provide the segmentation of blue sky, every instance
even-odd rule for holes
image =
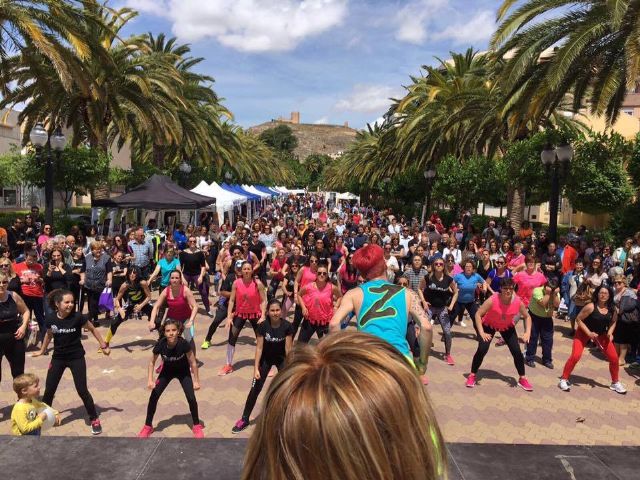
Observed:
[[[117,6],[127,5],[141,13],[128,27],[128,33],[163,32],[191,45],[193,54],[205,58],[199,69],[215,78],[214,88],[234,114],[236,122],[245,128],[298,110],[304,123],[348,123],[360,129],[379,118],[387,109],[389,97],[402,96],[403,86],[409,83],[409,75],[419,75],[421,65],[434,63],[434,56],[446,58],[449,51],[464,51],[467,47],[484,50],[495,27],[495,14],[501,0],[303,0],[118,0]]]

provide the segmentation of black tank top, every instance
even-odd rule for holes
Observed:
[[[597,305],[593,311],[584,321],[585,324],[589,330],[598,334],[605,334],[609,328],[612,318],[612,312],[607,310],[607,314],[603,314],[599,311]]]
[[[6,301],[0,303],[0,334],[14,334],[19,327],[17,306],[10,292]]]
[[[138,284],[138,287],[134,287],[130,285],[128,285],[125,295],[129,304],[136,305],[142,302],[145,298],[145,294],[143,289]]]
[[[426,286],[423,292],[424,297],[427,302],[431,304],[432,307],[437,308],[441,308],[447,306],[451,299],[452,294],[449,288],[453,280],[450,276],[444,275],[441,280],[437,280],[435,276],[431,276],[425,277]]]

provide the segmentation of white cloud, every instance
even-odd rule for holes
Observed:
[[[415,0],[410,2],[397,12],[394,20],[397,28],[396,33],[396,38],[401,41],[417,44],[423,43],[427,38],[429,34],[428,29],[432,20],[441,14],[443,10],[448,7],[449,0]]]
[[[495,18],[494,12],[486,10],[477,13],[470,21],[462,23],[456,23],[433,35],[433,40],[452,40],[454,44],[466,44],[480,42],[489,39],[496,29]]]
[[[328,116],[323,116],[312,122],[315,124],[328,124],[329,122]]]
[[[390,98],[398,98],[402,93],[400,88],[381,85],[371,85],[357,84],[349,96],[340,100],[335,104],[334,109],[341,111],[349,111],[365,113],[379,113],[387,110],[391,103]]]
[[[341,23],[346,16],[348,0],[183,0],[128,0],[127,4],[140,10],[154,14],[168,17],[172,22],[172,32],[182,40],[193,42],[208,38],[214,38],[223,45],[242,51],[252,52],[281,51],[293,50],[304,39],[321,33]]]

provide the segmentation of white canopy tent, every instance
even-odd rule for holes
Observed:
[[[226,206],[226,208],[221,208],[219,215],[220,225],[223,220],[223,216],[222,212],[228,212],[233,223],[233,213],[234,207],[238,207],[241,205],[248,203],[248,197],[240,194],[228,191],[215,182],[212,182],[209,186],[211,192],[218,202]]]
[[[253,186],[246,185],[242,185],[242,188],[247,191],[251,193],[253,193],[261,197],[262,199],[271,198],[271,195],[270,195],[265,192],[261,191],[257,189]]]
[[[344,192],[346,193],[337,193],[336,198],[336,200],[348,200],[346,201],[356,200],[359,205],[360,201],[360,197],[357,195],[353,194],[349,192]]]

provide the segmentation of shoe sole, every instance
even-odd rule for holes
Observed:
[[[611,391],[612,391],[618,394],[625,395],[626,395],[627,391],[626,390],[623,392],[616,391],[614,388],[610,387],[609,387]]]
[[[526,388],[522,385],[519,382],[518,384],[524,391],[531,392],[533,391],[533,388]]]

